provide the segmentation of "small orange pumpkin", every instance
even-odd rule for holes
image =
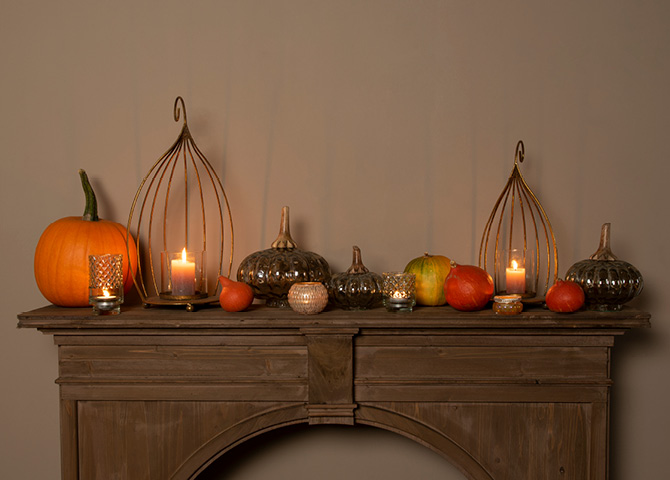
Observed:
[[[92,254],[123,254],[124,289],[126,293],[132,288],[134,275],[137,269],[137,252],[135,243],[131,236],[126,247],[126,228],[118,223],[98,218],[96,198],[85,171],[78,170],[86,198],[86,205],[83,217],[67,217],[59,219],[48,226],[42,234],[36,248],[34,262],[34,272],[38,288],[47,300],[56,305],[66,307],[85,307],[89,305],[88,298],[89,275],[88,270],[88,256]],[[128,260],[128,251],[130,255],[130,264]]]
[[[491,298],[494,292],[494,284],[492,278],[486,271],[479,267],[471,265],[459,265],[452,261],[451,264],[451,269],[444,283],[444,293],[448,304],[454,308],[461,311],[474,311],[483,309]]]
[[[558,279],[555,284],[551,286],[547,292],[545,299],[545,303],[549,310],[560,313],[572,313],[582,308],[585,302],[585,294],[580,284],[574,281]]]

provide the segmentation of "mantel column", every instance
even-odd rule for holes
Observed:
[[[336,328],[314,327],[312,328],[302,328],[301,332],[306,338],[308,353],[308,411],[310,424],[338,424],[353,425],[356,405],[353,401],[353,338],[358,332],[358,328]]]

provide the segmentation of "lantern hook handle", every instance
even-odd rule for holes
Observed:
[[[522,140],[519,140],[516,147],[515,158],[514,162],[516,166],[517,164],[523,162],[525,155],[525,150],[524,145]]]
[[[185,127],[187,123],[187,119],[185,103],[182,97],[178,96],[175,101],[174,110],[174,119],[177,123],[180,119],[180,112],[182,112],[183,110],[184,124]],[[181,107],[179,104],[181,101]]]

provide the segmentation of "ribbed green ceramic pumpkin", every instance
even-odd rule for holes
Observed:
[[[446,300],[444,294],[444,282],[451,269],[450,263],[450,259],[441,255],[430,255],[426,253],[421,257],[415,258],[408,263],[404,271],[407,273],[414,273],[416,277],[416,300],[417,304],[427,306],[438,306],[446,304]]]

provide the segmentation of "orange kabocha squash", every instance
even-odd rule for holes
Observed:
[[[56,305],[66,307],[88,307],[88,286],[89,282],[88,265],[88,255],[93,254],[123,254],[124,288],[126,293],[132,288],[134,275],[137,269],[137,256],[135,243],[131,236],[127,251],[126,240],[126,228],[119,223],[98,219],[97,204],[95,195],[84,170],[78,170],[86,198],[86,205],[83,217],[67,217],[59,219],[48,226],[42,234],[36,248],[34,262],[34,271],[38,288],[47,300]],[[130,253],[130,265],[128,261],[128,249]]]
[[[461,311],[471,311],[482,310],[492,298],[494,291],[494,284],[490,275],[483,269],[479,267],[471,265],[459,265],[452,261],[451,264],[451,269],[444,283],[444,293],[448,304],[454,308]]]

